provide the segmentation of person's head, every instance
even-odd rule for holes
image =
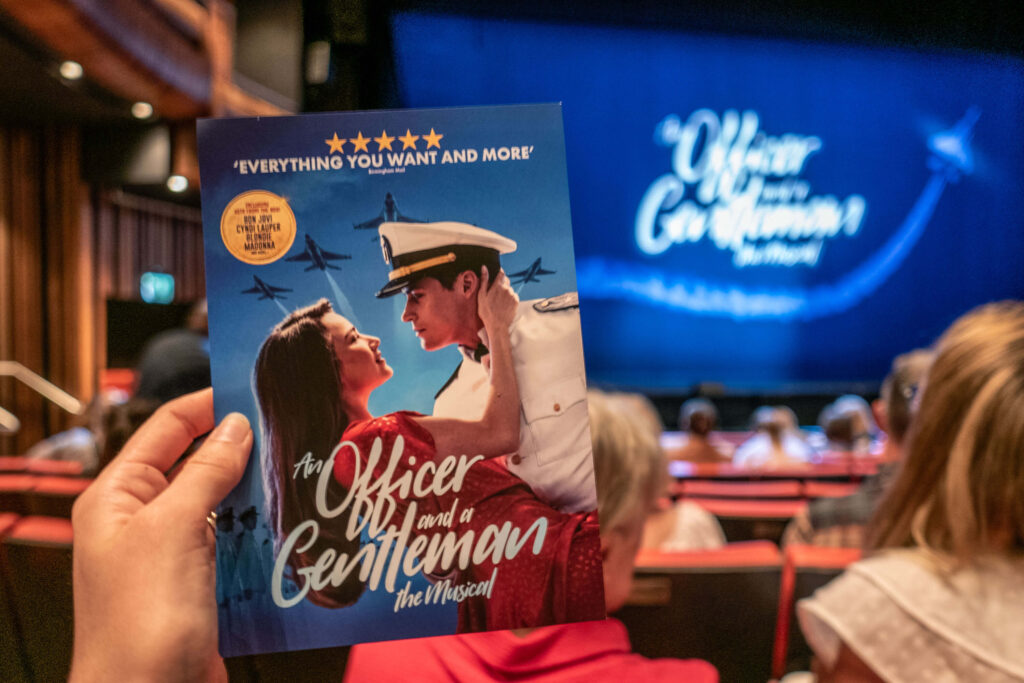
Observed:
[[[443,280],[430,276],[420,278],[410,283],[403,291],[407,299],[401,317],[402,321],[410,323],[424,350],[433,351],[455,344],[472,347],[479,341],[478,334],[482,324],[477,313],[477,296],[480,284],[479,266],[476,270],[466,269]],[[487,272],[497,272],[489,267]]]
[[[714,429],[717,423],[718,415],[716,408],[709,400],[701,398],[693,398],[684,402],[680,409],[679,424],[680,428],[700,437],[705,437]]]
[[[665,487],[666,465],[658,440],[658,434],[643,421],[632,414],[629,402],[591,389],[588,393],[588,399],[604,566],[605,600],[608,611],[614,611],[624,604],[630,589],[634,559],[640,544],[644,523]]]
[[[272,330],[259,351],[253,374],[253,387],[259,407],[261,435],[261,460],[267,504],[266,512],[278,546],[299,523],[315,518],[314,495],[317,477],[296,476],[296,465],[307,453],[317,460],[326,460],[339,442],[350,420],[349,415],[352,406],[365,400],[371,390],[391,376],[392,372],[378,352],[379,339],[362,335],[343,317],[333,312],[328,301],[322,300],[316,304],[294,311]],[[317,542],[305,552],[293,553],[289,563],[293,571],[311,565],[325,548],[357,547],[359,539],[348,540],[330,525],[322,525]],[[310,598],[321,606],[337,607],[352,603],[362,591],[362,586],[343,585],[337,588],[327,587]],[[346,491],[332,480],[328,490],[328,502],[341,500]]]
[[[869,549],[916,545],[944,557],[965,561],[979,554],[1024,554],[1024,399],[1024,302],[1004,302],[983,306],[958,319],[939,339],[934,360],[928,371],[918,409],[907,432],[904,465],[873,518],[868,537]]]
[[[516,243],[494,232],[468,224],[451,222],[431,223],[411,223],[387,222],[380,226],[380,236],[385,262],[391,266],[388,283],[377,293],[377,297],[387,297],[403,292],[407,297],[401,320],[410,323],[425,350],[431,351],[455,344],[474,346],[479,342],[478,333],[482,325],[477,313],[477,295],[481,281],[481,270],[485,265],[492,279],[500,270],[500,254],[515,251]]]
[[[932,350],[917,349],[898,356],[894,359],[889,373],[883,381],[879,398],[872,406],[876,420],[882,430],[886,432],[889,442],[898,447],[902,445],[909,427],[915,399],[933,358]]]
[[[763,406],[756,409],[751,419],[751,426],[754,431],[767,434],[771,440],[773,444],[781,444],[782,436],[787,428],[787,417],[779,410],[775,407],[769,406]]]
[[[830,449],[837,451],[849,451],[853,449],[857,428],[855,415],[849,412],[842,412],[834,403],[827,405],[819,417],[819,422]]]

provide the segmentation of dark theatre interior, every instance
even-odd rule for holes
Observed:
[[[430,664],[420,650],[305,649],[228,657],[224,662],[230,680],[391,680],[374,663],[397,659],[412,680],[432,680],[439,661],[449,663],[442,680],[602,680],[715,680],[711,669],[672,669],[707,661],[722,681],[1024,681],[1024,427],[1024,274],[1024,15],[1013,2],[766,2],[371,0],[0,0],[0,680],[29,682],[122,677],[96,666],[118,642],[88,635],[89,626],[159,607],[142,601],[113,616],[90,615],[85,575],[112,559],[94,551],[84,504],[72,529],[72,509],[140,425],[168,400],[211,385],[197,119],[271,117],[322,112],[561,102],[575,255],[532,244],[502,259],[505,270],[575,269],[588,386],[632,429],[659,446],[658,491],[641,501],[628,597],[614,613],[630,637],[599,671],[578,668],[568,630],[559,653],[509,646],[514,665],[500,670],[442,643]],[[156,670],[181,680],[199,680],[174,662],[181,652],[162,652]],[[415,200],[387,194],[400,210],[416,217]],[[245,534],[244,516],[216,520]],[[518,294],[531,299],[528,275]]]

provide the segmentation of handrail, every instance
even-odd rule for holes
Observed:
[[[20,420],[13,414],[1,407],[0,408],[0,434],[14,434],[20,430]]]
[[[0,361],[0,377],[9,376],[18,380],[48,400],[64,410],[74,415],[81,415],[84,411],[84,405],[77,399],[42,377],[17,361]],[[17,431],[20,426],[18,419],[7,411],[0,408],[0,425],[13,431]],[[10,429],[9,425],[13,425],[13,429]]]

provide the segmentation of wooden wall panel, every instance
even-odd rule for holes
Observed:
[[[38,132],[4,128],[2,134],[6,139],[4,154],[0,161],[0,182],[6,191],[3,208],[9,239],[7,251],[0,255],[6,262],[7,279],[0,286],[9,296],[8,313],[0,323],[0,332],[6,339],[4,360],[15,360],[41,375],[47,376],[46,349],[45,285],[44,276],[45,245],[41,219],[42,207],[42,135]],[[21,420],[21,431],[15,436],[0,439],[0,450],[19,452],[46,434],[48,416],[43,399],[36,393],[10,378],[0,378],[0,383],[8,389],[4,406]]]
[[[78,130],[71,128],[0,129],[0,360],[16,360],[84,402],[93,398],[106,357],[106,302],[107,298],[137,299],[141,273],[158,266],[175,276],[177,301],[193,301],[205,295],[200,211],[113,191],[87,190],[80,179],[80,142]],[[21,419],[23,429],[15,436],[0,436],[0,455],[21,452],[45,436],[67,428],[75,419],[11,378],[0,378],[0,404]]]

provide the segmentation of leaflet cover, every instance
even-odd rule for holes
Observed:
[[[213,383],[218,421],[233,410],[247,415],[257,440],[245,476],[217,511],[217,595],[221,654],[232,656],[605,618],[603,584],[560,105],[525,106],[367,112],[199,121],[198,128]],[[501,267],[519,301],[505,294],[507,333],[477,300]],[[518,389],[518,440],[512,401],[502,430],[491,429],[496,411],[487,407],[512,367]]]

